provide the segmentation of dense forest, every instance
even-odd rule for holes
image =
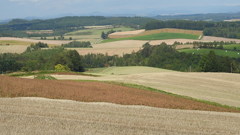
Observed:
[[[198,30],[203,30],[204,35],[209,36],[213,36],[231,38],[239,38],[240,40],[240,22],[213,22],[197,21],[179,20],[173,20],[169,21],[154,21],[150,22],[145,25],[145,29],[148,30],[158,29],[165,28],[177,28],[181,29]]]
[[[50,70],[54,70],[56,65],[60,64],[63,65],[71,70],[71,71],[80,72],[84,71],[82,64],[80,55],[74,50],[66,50],[63,48],[56,48],[54,49],[46,49],[44,50],[38,49],[31,51],[26,51],[25,53],[21,54],[14,54],[8,53],[0,54],[0,73],[3,73],[17,71],[24,71],[29,72],[29,71]]]
[[[25,71],[48,70],[54,70],[57,65],[61,65],[72,71],[79,72],[83,71],[87,68],[93,68],[113,66],[146,66],[155,67],[173,70],[179,71],[206,72],[231,72],[240,73],[240,59],[235,59],[227,57],[216,56],[214,52],[210,52],[209,54],[203,56],[178,52],[173,46],[166,45],[165,43],[157,46],[152,46],[146,43],[140,51],[130,54],[126,54],[121,57],[119,56],[111,56],[100,54],[90,54],[81,56],[74,50],[66,50],[62,47],[51,49],[35,49],[31,51],[27,51],[22,54],[0,54],[0,72],[3,73],[17,71]],[[32,48],[36,48],[33,45]]]

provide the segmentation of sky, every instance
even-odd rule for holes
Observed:
[[[240,0],[0,0],[0,20],[3,20],[17,18],[29,18],[33,17],[40,18],[50,18],[64,16],[89,16],[93,15],[112,16],[148,16],[172,14],[185,14],[208,13],[215,13],[236,12],[240,12]]]

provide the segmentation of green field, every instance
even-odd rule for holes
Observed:
[[[106,42],[110,42],[124,40],[158,40],[173,39],[193,39],[197,40],[199,37],[199,35],[188,34],[182,33],[156,33],[158,34],[153,34],[149,35],[139,36],[126,38],[110,39],[102,41],[105,43]]]
[[[235,48],[238,50],[240,50],[240,44],[235,44],[231,45],[225,45],[223,46],[225,50],[226,49],[233,50]]]
[[[90,69],[85,73],[89,74],[104,75],[127,75],[132,74],[145,73],[149,73],[166,72],[175,72],[171,70],[169,70],[158,68],[149,67],[139,66],[129,66],[127,67],[116,67],[100,68],[96,68]]]
[[[240,51],[236,52],[238,51],[221,50],[219,49],[198,49],[200,50],[194,49],[181,49],[183,50],[179,50],[177,51],[182,52],[196,54],[203,55],[208,54],[210,51],[214,51],[216,55],[221,56],[226,56],[234,58],[240,58]]]

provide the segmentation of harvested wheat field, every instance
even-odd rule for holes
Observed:
[[[28,79],[16,78],[5,76],[0,76],[1,81],[0,84],[0,93],[1,97],[42,97],[56,99],[66,99],[79,101],[90,102],[104,102],[115,103],[125,105],[142,105],[155,107],[168,108],[180,109],[197,110],[220,111],[240,112],[239,110],[231,109],[210,105],[203,103],[180,97],[173,96],[157,92],[155,92],[133,88],[126,87],[117,85],[98,82],[85,82],[67,81],[45,80],[34,80]]]
[[[145,44],[147,41],[128,40],[127,40],[123,40],[125,41],[119,41],[106,43],[91,45],[94,47],[92,48],[75,48],[73,49],[78,51],[80,55],[93,54],[107,54],[111,56],[116,55],[122,56],[124,54],[129,54],[133,52],[133,51],[137,52],[138,51],[142,48],[143,44]]]
[[[0,53],[18,53],[18,54],[22,53],[26,50],[28,46],[18,45],[0,45]]]
[[[144,73],[139,73],[126,75],[114,75],[118,73],[112,72],[112,75],[107,74],[100,77],[79,76],[69,75],[54,75],[55,78],[60,79],[84,80],[116,81],[120,82],[137,84],[146,86],[157,89],[162,90],[176,94],[181,95],[192,97],[198,99],[219,103],[225,105],[240,107],[240,78],[240,74],[220,73],[195,73],[173,72],[166,72]],[[136,67],[136,71],[138,71],[137,69]],[[130,67],[133,68],[135,67]]]
[[[236,135],[240,134],[239,130],[240,126],[240,117],[239,113],[232,113],[196,111],[179,110],[155,108],[143,106],[127,106],[105,103],[89,103],[77,102],[66,100],[55,100],[39,98],[4,98],[0,100],[0,134],[79,134],[109,135],[118,134],[130,134],[134,135],[153,134],[157,135],[161,134],[165,135],[169,134],[174,135],[181,135],[185,134],[192,135],[211,135],[215,134],[222,135]]]
[[[240,43],[240,39],[234,39],[228,38],[218,37],[208,36],[204,36],[202,39],[202,41],[212,42],[217,41],[222,41],[227,42],[234,41],[238,43]]]
[[[30,42],[34,43],[41,42],[46,43],[53,46],[65,44],[70,42],[72,41],[68,41],[56,40],[36,40],[32,39],[22,38],[8,37],[0,37],[0,41],[15,41]]]
[[[145,29],[143,29],[139,30],[131,31],[117,32],[111,34],[110,33],[108,37],[110,38],[114,38],[112,39],[117,38],[124,38],[128,37],[137,36],[137,35],[142,33],[145,32]]]

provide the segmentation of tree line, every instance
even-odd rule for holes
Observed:
[[[152,46],[146,43],[140,51],[131,53],[132,54],[126,54],[121,57],[117,56],[111,56],[100,54],[89,54],[82,57],[84,67],[89,68],[93,68],[111,66],[146,66],[155,67],[173,70],[180,71],[208,72],[231,72],[240,73],[240,59],[235,59],[227,57],[218,56],[213,52],[205,56],[198,55],[194,54],[190,54],[178,52],[174,47],[175,46],[170,46],[164,43],[160,45],[156,46]],[[214,62],[216,64],[210,64]]]
[[[147,66],[187,72],[189,71],[198,72],[229,72],[240,73],[240,59],[237,59],[226,57],[217,56],[212,50],[209,54],[201,56],[201,55],[182,53],[177,51],[174,46],[170,46],[165,43],[156,46],[152,46],[147,42],[140,51],[131,53],[132,54],[126,54],[122,56],[109,56],[106,54],[91,54],[80,56],[77,51],[73,50],[67,50],[61,47],[50,49],[36,49],[29,51],[27,51],[22,54],[11,54],[7,53],[3,54],[0,54],[0,72],[3,73],[17,71],[25,71],[48,70],[53,70],[57,67],[63,67],[72,71],[79,72],[83,71],[87,68],[95,68],[113,66]]]
[[[54,70],[56,65],[60,64],[61,65],[62,65],[68,69],[68,68],[72,71],[79,72],[83,72],[84,70],[83,66],[82,65],[81,57],[76,50],[67,50],[61,47],[50,49],[45,49],[43,50],[37,47],[33,45],[29,48],[37,48],[39,49],[30,49],[21,54],[16,54],[8,53],[0,54],[0,73],[12,72],[17,71],[24,71],[29,72],[29,71],[50,70]]]

